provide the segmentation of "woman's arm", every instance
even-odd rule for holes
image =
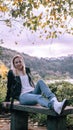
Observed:
[[[13,74],[12,70],[9,70],[7,77],[7,91],[5,101],[8,101],[6,102],[10,101],[11,95],[11,85],[12,87],[14,77]]]

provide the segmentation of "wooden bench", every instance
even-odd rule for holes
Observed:
[[[67,128],[66,123],[67,115],[72,114],[73,114],[73,107],[69,106],[66,107],[62,113],[62,114],[59,115],[54,112],[54,111],[47,108],[43,107],[39,105],[33,106],[21,105],[18,103],[14,103],[12,112],[11,113],[11,130],[28,130],[28,113],[37,113],[46,114],[47,116],[47,130],[66,130],[66,126]],[[8,104],[7,106],[9,109],[10,105],[10,104]]]

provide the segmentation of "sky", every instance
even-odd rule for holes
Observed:
[[[1,46],[14,50],[19,51],[17,52],[22,52],[31,56],[34,56],[39,58],[43,57],[44,58],[51,58],[55,57],[55,58],[63,56],[67,56],[68,55],[73,54],[73,37],[72,35],[64,34],[59,37],[56,39],[50,40],[49,38],[48,40],[44,39],[43,40],[38,37],[39,35],[39,34],[35,32],[33,35],[29,30],[25,28],[23,30],[23,28],[20,23],[17,23],[17,25],[14,21],[13,23],[13,27],[11,28],[7,26],[6,26],[4,22],[0,22],[0,40],[3,39],[4,43],[0,45]],[[24,31],[21,31],[22,30]]]

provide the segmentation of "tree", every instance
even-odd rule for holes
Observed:
[[[68,33],[73,35],[73,26],[70,24],[72,24],[73,10],[73,0],[1,0],[0,3],[0,10],[2,13],[6,13],[10,16],[6,19],[5,20],[6,24],[11,27],[11,19],[13,18],[15,20],[22,20],[22,24],[28,28],[32,31],[32,34],[35,31],[40,31],[40,37],[43,37],[43,31],[46,38],[46,39],[51,38],[55,38],[64,33]]]

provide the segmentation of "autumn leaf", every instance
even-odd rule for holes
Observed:
[[[8,69],[2,62],[0,65],[0,74],[4,79],[8,71]]]

